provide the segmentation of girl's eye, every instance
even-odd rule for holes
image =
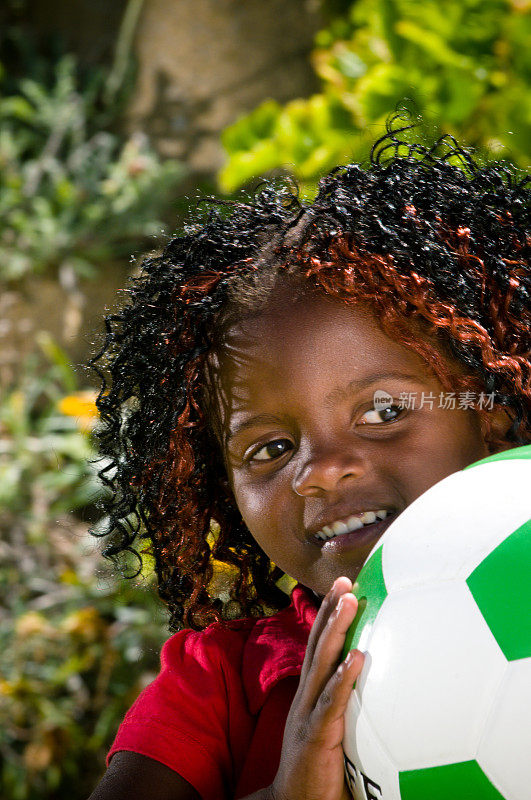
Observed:
[[[371,409],[364,413],[360,421],[361,425],[370,424],[379,424],[394,421],[400,417],[404,410],[401,406],[396,405],[392,405],[387,407],[379,409]]]
[[[267,461],[279,458],[294,447],[291,441],[287,439],[278,439],[267,443],[254,453],[251,460],[256,461]]]

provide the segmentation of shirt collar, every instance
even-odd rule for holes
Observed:
[[[317,612],[317,604],[311,592],[298,584],[293,590],[290,605],[273,616],[258,620],[251,630],[243,652],[242,675],[250,712],[254,715],[260,710],[273,686],[286,676],[300,675],[309,633]]]

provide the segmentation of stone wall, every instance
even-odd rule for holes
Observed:
[[[140,65],[137,92],[130,109],[130,125],[146,130],[157,142],[161,152],[184,159],[194,171],[209,173],[219,168],[223,157],[218,133],[228,124],[266,98],[274,98],[282,103],[296,96],[306,96],[317,88],[308,58],[320,17],[305,0],[182,0],[172,3],[167,0],[145,0],[137,35],[136,50]]]
[[[191,176],[183,190],[194,195],[196,182],[214,175],[224,159],[218,135],[226,125],[268,97],[284,102],[295,96],[307,96],[318,87],[307,58],[320,23],[317,0],[129,0],[27,0],[27,25],[41,36],[59,35],[83,63],[109,63],[125,11],[134,3],[142,6],[131,46],[138,65],[138,81],[125,123],[130,130],[146,130],[162,154],[186,161]],[[76,363],[84,362],[91,351],[95,328],[100,329],[104,308],[116,302],[116,288],[126,280],[127,265],[111,265],[97,282],[86,281],[77,291],[61,287],[55,280],[34,280],[20,290],[4,292],[0,300],[0,383],[9,382],[21,367],[23,355],[34,349],[38,331],[48,330]]]

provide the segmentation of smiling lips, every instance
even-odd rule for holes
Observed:
[[[353,515],[346,518],[335,521],[329,525],[326,525],[314,535],[316,538],[324,541],[355,531],[373,523],[378,519],[385,520],[389,512],[385,509],[374,511],[366,511],[358,515]]]

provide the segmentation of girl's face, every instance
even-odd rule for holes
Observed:
[[[229,331],[219,366],[221,432],[230,483],[243,519],[259,545],[282,570],[322,596],[340,574],[355,579],[370,550],[397,515],[438,480],[488,454],[476,411],[446,408],[438,403],[444,388],[420,357],[383,333],[368,309],[348,307],[320,296],[267,306],[260,315],[246,320]],[[393,397],[392,410],[378,410],[372,398],[378,389]],[[398,408],[398,400],[407,396],[416,398],[416,408]]]

